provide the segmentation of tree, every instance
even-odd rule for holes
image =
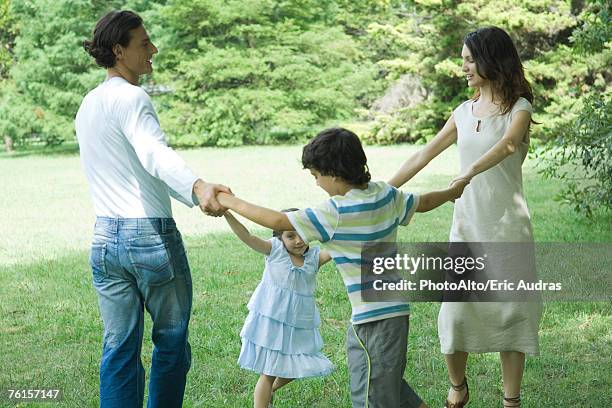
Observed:
[[[381,43],[390,45],[386,56],[377,63],[394,79],[408,77],[417,82],[424,88],[424,98],[407,106],[399,106],[396,112],[377,116],[368,139],[377,143],[393,143],[399,141],[427,140],[434,136],[449,116],[453,108],[472,95],[463,78],[460,54],[464,36],[479,27],[495,25],[504,28],[511,36],[527,69],[527,74],[535,87],[537,99],[534,105],[538,116],[544,113],[547,120],[556,116],[546,114],[546,109],[557,91],[555,84],[544,75],[557,75],[560,68],[555,60],[557,47],[567,42],[577,19],[572,12],[570,1],[564,0],[528,0],[521,2],[508,2],[504,0],[475,0],[468,2],[453,0],[419,0],[405,4],[403,19],[397,23],[373,23],[369,28],[372,38]],[[573,76],[564,69],[558,74],[564,82]],[[536,73],[532,70],[534,63],[541,70]],[[536,128],[535,137],[542,133]]]
[[[13,57],[12,53],[16,31],[13,21],[9,12],[9,0],[0,0],[0,89],[2,88],[2,84],[8,76],[8,72],[13,63]],[[3,137],[7,152],[11,152],[13,149],[14,140],[8,133],[4,132]],[[0,116],[0,121],[3,121],[2,116]],[[0,101],[2,98],[0,92]]]
[[[574,84],[573,97],[563,106],[569,112],[577,112],[571,116],[563,115],[555,124],[549,141],[538,155],[544,159],[541,171],[545,176],[559,179],[564,182],[564,188],[557,198],[563,202],[572,206],[576,211],[591,216],[596,208],[602,208],[609,211],[612,207],[612,109],[611,102],[612,90],[610,86],[611,75],[608,69],[612,64],[610,13],[610,3],[604,0],[595,0],[589,2],[580,16],[580,23],[572,34],[573,47],[571,51],[571,57],[580,63],[584,80]],[[570,62],[570,67],[576,65]]]
[[[0,0],[0,82],[8,76],[8,72],[13,62],[12,54],[16,32],[15,24],[9,12],[9,0]]]
[[[365,47],[366,25],[399,2],[386,0],[374,1],[257,0],[221,2],[212,0],[161,1],[131,0],[126,3],[83,0],[42,0],[35,2],[12,2],[8,9],[19,30],[7,83],[0,85],[2,97],[0,131],[11,135],[20,145],[38,141],[52,145],[75,139],[72,122],[82,96],[103,79],[103,73],[81,49],[80,42],[89,35],[96,20],[105,12],[114,8],[133,9],[144,17],[146,26],[162,52],[154,58],[155,73],[144,81],[147,89],[164,91],[154,98],[171,142],[176,145],[214,145],[221,146],[294,140],[310,132],[311,128],[354,117],[357,109],[366,107],[386,86],[371,55],[372,49]]]
[[[8,12],[18,30],[14,48],[12,49],[14,60],[7,79],[2,85],[2,104],[0,108],[0,133],[8,134],[19,144],[26,144],[33,141],[39,141],[49,146],[60,144],[67,140],[74,140],[73,120],[83,95],[103,78],[103,72],[95,67],[82,48],[81,43],[88,36],[95,21],[107,8],[120,5],[115,2],[105,2],[81,0],[40,0],[36,2],[13,1],[9,5]]]
[[[311,133],[311,129],[330,121],[354,117],[356,108],[367,105],[385,85],[377,81],[378,69],[361,49],[356,35],[351,35],[336,19],[346,19],[346,12],[338,2],[313,0],[303,1],[292,0],[284,1],[260,0],[217,2],[213,0],[169,1],[166,6],[159,9],[159,20],[164,22],[159,38],[160,54],[156,59],[162,68],[159,80],[174,90],[173,94],[164,96],[160,113],[173,143],[183,145],[209,145],[224,146],[289,141]]]

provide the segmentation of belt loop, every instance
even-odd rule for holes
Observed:
[[[143,226],[143,220],[140,218],[138,218],[136,219],[137,235],[141,235]]]
[[[161,226],[162,234],[166,234],[167,230],[167,219],[165,218],[161,218]]]
[[[116,218],[112,218],[111,227],[113,233],[116,234],[118,233],[118,219]]]

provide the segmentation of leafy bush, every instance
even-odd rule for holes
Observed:
[[[507,28],[517,45],[536,95],[534,118],[543,125],[533,127],[533,136],[543,142],[557,140],[560,130],[568,129],[579,116],[579,108],[589,95],[607,94],[612,79],[608,67],[612,65],[610,50],[610,1],[528,0],[519,3],[502,0],[474,0],[468,3],[451,0],[421,0],[414,2],[399,0],[163,0],[132,0],[122,1],[58,0],[18,1],[0,0],[0,136],[12,137],[17,145],[39,142],[51,145],[74,139],[73,119],[83,96],[104,78],[104,73],[81,48],[80,41],[89,36],[97,19],[110,9],[128,8],[140,13],[160,52],[154,59],[155,73],[144,79],[145,85],[163,86],[171,91],[153,98],[171,144],[181,146],[227,146],[291,142],[312,134],[327,124],[360,119],[372,122],[371,131],[364,135],[367,142],[384,144],[428,140],[438,131],[454,108],[471,95],[461,72],[460,51],[464,34],[486,24]],[[390,110],[377,107],[403,77],[413,86]]]
[[[558,178],[565,182],[566,186],[557,198],[590,217],[595,209],[602,208],[609,211],[612,207],[612,111],[611,101],[612,91],[610,84],[611,75],[609,69],[612,62],[612,30],[609,23],[610,17],[610,3],[603,0],[596,0],[589,3],[581,15],[581,24],[572,32],[573,52],[568,54],[566,60],[570,67],[577,65],[570,60],[570,56],[577,60],[582,68],[577,74],[570,98],[566,94],[557,105],[558,120],[554,121],[547,142],[538,153],[541,160],[541,171],[545,176]],[[559,63],[559,69],[564,70],[567,65]]]
[[[428,102],[424,102],[414,107],[408,107],[399,109],[390,114],[382,114],[377,116],[369,132],[364,138],[365,142],[376,144],[385,144],[425,142],[433,137],[444,122],[440,120],[448,115],[447,111],[442,113],[440,110],[447,110],[448,106]]]
[[[558,129],[559,136],[550,143],[544,153],[539,154],[546,159],[546,166],[542,171],[544,175],[561,179],[566,183],[562,192],[556,198],[572,206],[578,212],[583,212],[590,216],[596,208],[612,209],[612,113],[611,94],[597,96],[593,95],[586,99],[579,115],[569,129]]]
[[[426,89],[427,97],[422,103],[411,106],[399,106],[395,112],[388,112],[376,122],[367,138],[374,141],[381,140],[389,143],[431,138],[439,130],[455,107],[471,96],[471,91],[467,88],[461,68],[460,53],[464,35],[482,26],[496,25],[504,28],[509,32],[516,44],[535,88],[538,98],[535,103],[536,115],[543,122],[554,121],[559,115],[545,111],[550,105],[554,111],[557,104],[562,104],[572,98],[563,93],[576,76],[580,76],[584,69],[575,74],[571,62],[559,66],[558,50],[563,48],[578,18],[572,13],[571,2],[563,0],[529,0],[519,3],[502,0],[476,0],[469,2],[423,0],[405,5],[404,18],[370,25],[369,30],[370,36],[388,47],[385,55],[379,60],[378,65],[387,72],[389,79],[396,79],[407,75],[420,78],[422,86]],[[535,126],[533,135],[537,137],[543,133]],[[540,69],[535,75],[530,68]],[[554,76],[555,80],[551,81],[549,76]],[[381,129],[386,129],[380,137]]]
[[[0,109],[0,135],[11,136],[17,146],[38,143],[53,146],[74,139],[74,116],[85,93],[92,88],[104,77],[104,73],[93,66],[91,60],[82,49],[80,42],[89,35],[95,18],[108,7],[113,7],[113,3],[94,2],[94,8],[88,0],[39,0],[35,2],[9,1],[6,10],[16,32],[15,45],[10,54],[14,60],[8,72],[8,78],[0,83],[0,98],[2,102]]]
[[[292,141],[310,133],[314,127],[331,120],[347,119],[355,116],[355,109],[368,103],[385,87],[384,81],[377,81],[378,70],[361,50],[357,39],[347,34],[329,18],[337,15],[333,2],[295,2],[249,1],[248,7],[242,2],[220,3],[212,0],[171,2],[160,10],[160,15],[173,35],[164,46],[175,51],[164,56],[160,52],[160,63],[164,69],[162,80],[176,90],[166,97],[160,115],[173,144],[229,146]],[[194,24],[185,24],[186,19]]]

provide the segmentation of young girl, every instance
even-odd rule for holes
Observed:
[[[294,231],[274,231],[272,240],[264,240],[250,234],[246,228],[228,211],[225,217],[232,230],[243,242],[256,251],[266,255],[263,277],[248,303],[249,314],[241,331],[242,347],[238,362],[241,367],[261,374],[254,391],[254,408],[264,408],[269,406],[274,392],[294,379],[300,378],[329,375],[333,369],[333,364],[321,352],[323,342],[319,331],[320,319],[314,296],[317,270],[331,259],[330,255],[316,247],[309,248]],[[296,209],[289,209],[282,212],[298,211]]]
[[[389,183],[398,188],[412,178],[434,158],[453,143],[457,143],[462,174],[454,180],[462,179],[471,182],[460,199],[455,202],[453,220],[449,241],[454,242],[505,243],[510,242],[533,243],[533,236],[531,222],[523,192],[521,167],[527,153],[533,100],[532,90],[524,74],[517,50],[508,34],[498,27],[485,27],[466,35],[461,55],[467,85],[475,90],[474,96],[456,108],[441,131],[422,149],[409,158]],[[445,406],[451,408],[463,408],[469,400],[469,392],[465,375],[468,353],[500,352],[504,392],[503,407],[518,408],[520,404],[520,390],[526,354],[535,355],[539,354],[538,331],[542,304],[525,302],[456,303],[444,302],[439,312],[438,327],[441,349],[444,354],[451,384]],[[516,251],[517,246],[509,245],[503,256],[489,257],[487,263],[504,266],[494,269],[500,279],[513,275],[512,263],[506,259],[520,259],[523,254]]]

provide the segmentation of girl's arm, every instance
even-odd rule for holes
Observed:
[[[281,212],[258,206],[247,202],[233,195],[221,192],[217,196],[217,200],[222,206],[232,210],[244,217],[262,226],[279,231],[295,231],[286,214]]]
[[[420,150],[407,159],[402,166],[389,181],[389,184],[398,188],[400,187],[413,177],[430,162],[430,161],[455,142],[457,138],[457,130],[453,115],[451,115],[444,126],[436,136]]]
[[[506,158],[516,152],[521,143],[523,142],[529,128],[531,117],[531,113],[527,111],[519,111],[515,113],[508,129],[501,139],[492,147],[479,159],[471,165],[467,172],[457,177],[454,181],[463,178],[469,180],[478,174],[483,172],[493,167],[498,164]]]
[[[331,255],[326,251],[325,250],[321,250],[319,254],[319,268],[321,267],[332,259]]]
[[[224,215],[227,222],[231,228],[233,232],[237,235],[239,239],[254,250],[263,254],[268,255],[270,254],[272,246],[270,242],[262,239],[251,234],[249,232],[244,225],[237,220],[229,211],[226,211]]]
[[[419,197],[419,203],[416,212],[426,212],[436,208],[448,201],[455,200],[461,196],[466,185],[469,184],[469,180],[463,178],[454,180],[449,188],[424,194]]]

